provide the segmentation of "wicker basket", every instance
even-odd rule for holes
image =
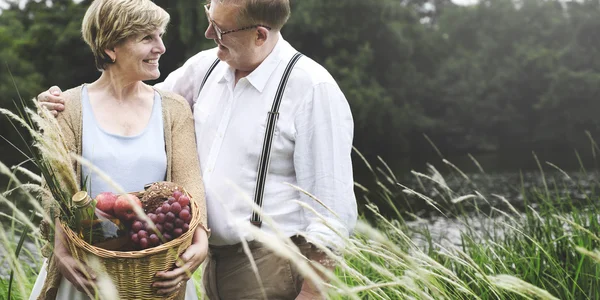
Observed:
[[[61,227],[67,237],[69,247],[73,257],[87,263],[89,255],[95,256],[100,262],[105,271],[113,281],[121,299],[177,299],[182,298],[186,288],[185,284],[176,292],[166,297],[157,295],[151,285],[154,281],[156,272],[172,269],[177,259],[191,244],[194,231],[200,223],[199,205],[193,199],[190,203],[192,218],[189,224],[189,230],[177,238],[155,247],[138,251],[113,251],[100,248],[91,245],[79,238],[76,233],[67,226],[61,223]]]

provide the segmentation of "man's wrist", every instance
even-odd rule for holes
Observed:
[[[326,245],[316,246],[318,245],[312,242],[308,242],[308,243],[311,247],[311,250],[315,252],[320,252],[327,253],[327,251],[323,249],[323,248],[327,249],[330,253],[336,256],[340,256],[342,255],[340,251],[337,248],[330,245]]]

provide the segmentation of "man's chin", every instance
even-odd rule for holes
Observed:
[[[217,54],[218,58],[222,61],[227,61],[228,55],[229,57],[229,53],[228,49],[225,48],[225,51],[220,45],[217,52]]]

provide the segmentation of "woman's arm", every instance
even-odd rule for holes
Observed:
[[[67,244],[66,236],[62,230],[59,218],[56,218],[55,225],[54,252],[57,268],[62,275],[73,284],[78,291],[85,293],[93,298],[95,294],[94,290],[96,286],[95,280],[97,275],[88,266],[77,260],[72,256]]]
[[[172,113],[173,118],[171,143],[172,153],[171,180],[184,187],[191,197],[200,207],[200,223],[194,233],[192,243],[176,263],[177,267],[171,271],[156,273],[157,280],[152,286],[158,289],[157,293],[164,295],[172,293],[187,281],[205,259],[208,253],[208,241],[209,231],[207,227],[206,206],[204,189],[198,157],[195,137],[193,117],[190,108],[183,98],[175,100],[174,109]]]
[[[193,241],[192,243],[181,256],[179,260],[176,263],[177,268],[171,271],[161,272],[156,272],[157,281],[153,282],[153,287],[158,289],[157,292],[158,295],[168,295],[185,285],[205,259],[208,253],[208,239],[207,232],[200,226],[198,226],[194,233]]]

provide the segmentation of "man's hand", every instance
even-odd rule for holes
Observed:
[[[300,292],[296,299],[297,300],[322,300],[326,299],[326,295],[325,291],[319,289],[316,283],[309,279],[305,278]],[[315,246],[311,246],[311,248],[307,254],[307,258],[313,262],[319,264],[323,266],[333,272],[335,268],[335,261],[326,254],[325,252],[321,251]],[[313,271],[315,271],[322,282],[328,282],[329,280],[326,275],[317,268],[313,267]],[[320,288],[323,288],[322,284]]]
[[[156,273],[156,279],[152,286],[159,289],[155,292],[159,295],[169,295],[185,285],[192,275],[206,258],[208,253],[208,239],[205,230],[199,226],[194,233],[194,242],[189,246],[176,263],[177,268],[171,271],[161,272]]]
[[[299,294],[296,298],[296,300],[323,300],[326,298],[325,297],[318,289],[314,287],[310,281],[311,280],[304,280],[301,290]]]
[[[62,93],[61,89],[57,86],[52,86],[50,89],[41,93],[37,96],[37,100],[40,104],[51,112],[56,117],[60,111],[61,113],[64,109],[64,100],[62,97]]]

